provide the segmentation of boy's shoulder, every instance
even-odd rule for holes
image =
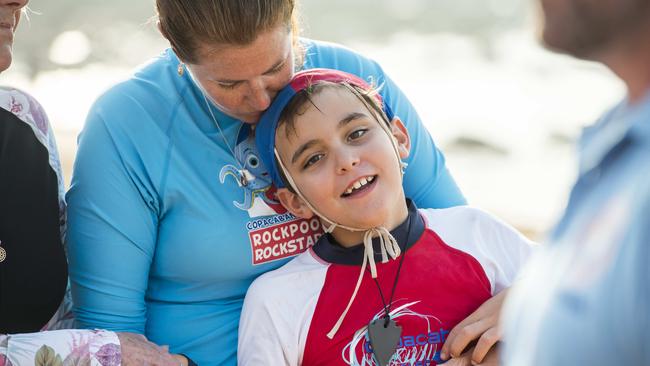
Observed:
[[[488,212],[476,207],[464,205],[438,209],[418,209],[424,220],[426,228],[433,231],[446,242],[452,246],[470,247],[484,246],[491,248],[497,245],[517,246],[521,244],[530,245],[531,241],[509,224]]]
[[[494,294],[511,285],[519,270],[530,256],[535,246],[533,242],[508,224],[489,213],[476,207],[466,206],[457,206],[443,209],[420,209],[419,211],[423,218],[427,229],[435,233],[441,242],[447,246],[465,253],[471,256],[479,262],[491,284],[492,293]]]
[[[264,302],[268,302],[278,298],[292,297],[320,292],[329,264],[318,259],[311,249],[302,253],[281,267],[263,274],[253,281],[246,295],[246,301]]]
[[[319,261],[309,249],[279,268],[264,274],[257,278],[249,288],[244,301],[239,327],[238,364],[300,364],[311,320],[323,286],[329,265]]]
[[[495,216],[477,207],[465,205],[446,208],[430,209],[417,209],[425,220],[426,227],[435,231],[437,229],[451,229],[466,230],[469,226],[486,225],[509,226],[507,224]]]

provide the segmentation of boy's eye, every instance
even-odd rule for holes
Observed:
[[[365,129],[358,129],[349,134],[348,137],[349,140],[355,140],[363,136],[369,130]]]
[[[305,169],[311,166],[316,163],[321,159],[323,155],[321,154],[317,154],[308,158],[304,165],[303,164],[303,169]]]

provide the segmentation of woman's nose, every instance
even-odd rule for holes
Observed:
[[[275,91],[270,90],[267,86],[263,81],[259,80],[252,83],[249,98],[251,104],[256,110],[261,111],[266,110],[270,105],[272,100],[276,93]]]

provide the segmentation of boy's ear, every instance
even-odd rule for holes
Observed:
[[[404,159],[408,157],[410,152],[410,138],[407,129],[399,117],[394,117],[391,122],[391,131],[397,143],[398,151],[401,158]]]
[[[296,194],[292,192],[286,188],[281,188],[277,190],[276,195],[280,201],[283,206],[291,213],[295,216],[305,219],[309,219],[313,217],[314,213],[302,199]]]

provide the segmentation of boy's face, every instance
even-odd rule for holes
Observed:
[[[399,162],[389,137],[379,124],[377,116],[372,112],[353,94],[342,86],[326,88],[311,97],[313,104],[306,103],[294,120],[295,131],[291,129],[287,135],[286,123],[279,127],[276,134],[276,146],[282,160],[298,188],[309,202],[326,217],[340,224],[360,228],[368,228],[382,225],[391,228],[404,221],[406,211]],[[298,196],[283,188],[279,193],[280,200],[294,215],[307,218],[314,215]],[[409,141],[407,131],[397,117],[390,128],[397,142],[400,158],[408,157]]]

